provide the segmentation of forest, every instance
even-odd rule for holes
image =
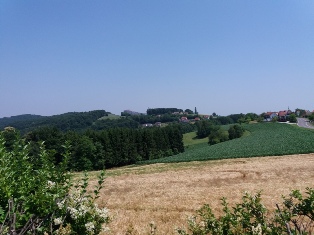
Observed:
[[[31,159],[35,162],[39,159],[40,145],[43,142],[52,162],[56,165],[62,162],[65,149],[64,145],[68,145],[68,149],[71,153],[71,158],[68,163],[68,168],[74,171],[93,170],[116,167],[133,164],[143,161],[152,160],[176,155],[184,152],[183,135],[185,133],[196,131],[198,138],[204,138],[211,136],[208,143],[213,144],[227,140],[226,135],[226,131],[222,131],[218,126],[236,123],[240,120],[251,120],[257,116],[253,114],[248,115],[240,114],[236,114],[225,117],[221,116],[217,116],[208,120],[202,120],[198,122],[190,122],[186,123],[178,121],[182,115],[172,113],[183,109],[170,108],[150,109],[147,111],[155,114],[149,115],[142,115],[117,116],[113,118],[111,113],[104,110],[98,110],[86,112],[73,112],[47,117],[36,115],[22,115],[9,118],[4,118],[0,119],[0,128],[4,129],[3,134],[6,141],[6,145],[7,149],[12,150],[16,147],[12,144],[19,140],[30,144]],[[162,127],[157,127],[143,128],[141,124],[146,123],[155,123],[160,122],[165,125]],[[187,116],[191,121],[198,115],[192,112]]]
[[[71,153],[71,157],[68,163],[68,168],[74,171],[93,170],[122,166],[136,163],[137,161],[148,160],[175,155],[179,153],[184,152],[183,139],[182,133],[179,125],[170,125],[164,128],[130,129],[132,128],[114,128],[100,131],[88,130],[82,133],[73,131],[62,132],[57,127],[42,127],[28,133],[22,138],[14,128],[7,128],[3,131],[3,135],[6,141],[6,145],[7,149],[12,150],[17,146],[12,145],[19,139],[30,144],[31,152],[30,150],[32,160],[35,162],[39,159],[38,155],[40,151],[40,145],[43,141],[46,149],[50,155],[50,159],[57,165],[62,162],[65,149],[63,145],[68,145],[68,149]]]

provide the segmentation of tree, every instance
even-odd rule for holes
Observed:
[[[212,129],[211,132],[208,137],[208,144],[213,145],[213,144],[217,144],[221,142],[227,141],[229,139],[228,136],[228,132],[224,131],[221,127],[218,126],[214,126],[216,127]]]
[[[211,121],[203,120],[200,121],[196,123],[197,131],[197,137],[200,138],[204,138],[208,137],[208,136],[213,128],[214,125],[213,125]]]
[[[272,118],[271,122],[275,123],[276,122],[278,121],[278,116],[276,116]]]
[[[255,113],[247,113],[245,116],[245,117],[247,120],[251,120],[252,121],[257,120],[257,119],[259,116]]]
[[[245,131],[243,127],[238,125],[234,125],[230,127],[228,131],[230,141],[231,140],[236,138],[240,138],[243,135],[244,131]]]
[[[19,133],[15,128],[11,127],[5,127],[3,133],[2,131],[2,135],[5,141],[5,147],[9,150],[13,150],[14,146],[14,144],[20,137]]]
[[[243,124],[241,123],[249,123],[250,121],[250,119],[246,119],[245,117],[240,117],[242,118],[239,118],[237,122],[241,125]]]
[[[195,108],[195,112],[194,112],[197,116],[198,113],[196,107]]]
[[[185,113],[192,114],[193,114],[193,111],[189,109],[187,109],[186,108]]]
[[[294,114],[290,114],[288,120],[290,121],[288,122],[294,123],[298,122],[297,121],[296,115]]]
[[[67,162],[70,156],[69,148],[69,144],[65,142],[65,150],[64,161],[60,163],[57,168],[49,159],[49,154],[41,143],[40,148],[41,168],[37,170],[30,158],[30,151],[29,144],[25,144],[20,138],[14,144],[15,148],[11,151],[8,151],[5,146],[5,142],[1,133],[0,134],[0,234],[14,235],[20,234],[98,234],[106,227],[102,226],[109,222],[108,211],[106,208],[100,208],[94,203],[98,196],[104,180],[104,171],[99,175],[97,183],[93,188],[89,187],[89,180],[86,174],[82,180],[78,179],[73,180],[67,169]]]
[[[297,108],[296,110],[295,108],[295,112],[296,116],[301,117],[305,117],[306,115],[306,110]]]

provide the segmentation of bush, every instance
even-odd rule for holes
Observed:
[[[288,121],[292,123],[297,123],[297,119],[295,114],[291,114],[288,118]]]
[[[201,209],[197,211],[198,214],[189,218],[187,231],[181,228],[177,229],[178,234],[183,235],[191,234],[192,235],[232,235],[236,234],[247,235],[278,235],[287,234],[291,235],[304,234],[313,234],[314,230],[314,189],[308,188],[307,189],[305,198],[298,190],[292,191],[289,197],[283,197],[282,209],[277,203],[277,209],[274,213],[268,210],[261,202],[261,194],[260,192],[254,195],[252,195],[246,192],[242,198],[242,202],[231,208],[224,197],[222,200],[223,213],[221,217],[216,217],[209,205],[204,205]]]
[[[228,131],[230,141],[231,140],[236,138],[240,138],[243,135],[245,130],[244,129],[242,126],[238,125],[234,125],[230,127]]]
[[[65,149],[64,160],[56,167],[49,159],[49,154],[41,143],[38,157],[35,168],[33,161],[30,157],[30,146],[24,143],[20,140],[15,141],[12,151],[7,149],[2,134],[0,134],[0,234],[98,234],[103,228],[101,227],[109,222],[108,212],[106,208],[100,209],[95,202],[103,185],[104,177],[104,171],[98,176],[98,184],[95,188],[92,195],[87,192],[88,182],[88,177],[86,174],[82,180],[78,180],[76,184],[72,184],[71,175],[66,168],[70,154],[68,150],[70,145],[65,144]]]
[[[217,144],[221,142],[227,141],[229,139],[228,137],[228,133],[218,126],[217,125],[217,129],[212,131],[209,135],[208,138],[208,144],[213,145],[213,144]]]

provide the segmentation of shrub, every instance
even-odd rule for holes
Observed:
[[[216,126],[219,127],[215,130],[211,130],[213,131],[209,134],[208,139],[209,140],[208,143],[209,144],[211,145],[220,143],[221,142],[227,141],[229,139],[228,137],[228,133],[221,128],[222,127]]]
[[[49,154],[41,143],[36,168],[30,156],[30,146],[21,140],[14,141],[12,150],[7,150],[2,134],[0,134],[0,234],[98,234],[102,229],[102,225],[109,223],[108,213],[106,208],[100,209],[95,202],[103,185],[104,177],[104,171],[98,176],[98,184],[95,188],[93,194],[87,193],[88,181],[88,177],[86,174],[82,180],[78,180],[76,184],[72,184],[71,174],[67,172],[66,166],[70,155],[69,150],[69,146],[66,142],[65,149],[64,160],[56,167],[49,159]]]
[[[240,138],[243,134],[245,130],[244,129],[242,126],[238,125],[233,125],[228,129],[229,139],[231,140],[236,138]]]
[[[248,193],[244,193],[241,203],[236,204],[236,206],[230,208],[225,198],[222,199],[223,214],[219,217],[216,217],[209,205],[204,205],[201,209],[197,211],[198,214],[189,218],[188,223],[188,230],[183,229],[181,228],[177,229],[178,234],[183,235],[231,235],[235,234],[248,235],[278,235],[287,234],[291,235],[304,234],[313,234],[314,230],[314,189],[308,188],[307,189],[305,198],[298,190],[292,191],[289,197],[283,197],[282,209],[277,203],[277,209],[274,213],[268,210],[261,202],[261,194],[260,192],[254,195]]]

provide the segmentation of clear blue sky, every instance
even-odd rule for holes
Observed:
[[[117,114],[126,109],[143,112],[148,108],[173,107],[193,110],[196,106],[199,113],[224,115],[253,112],[259,114],[265,111],[277,111],[289,108],[314,109],[314,1],[268,0],[205,0],[95,0],[91,1],[79,0],[56,0],[52,1],[34,0],[21,1],[15,0],[0,0],[0,117],[24,114],[52,115],[75,111],[86,111],[101,109]]]

